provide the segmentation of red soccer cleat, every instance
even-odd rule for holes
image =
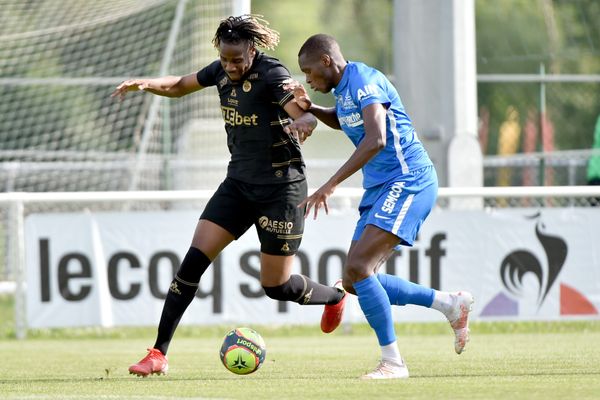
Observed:
[[[146,377],[151,374],[166,374],[168,370],[168,362],[167,357],[163,355],[161,351],[153,348],[154,349],[148,349],[148,353],[142,360],[137,363],[130,366],[129,369],[130,374],[133,374],[139,376]]]
[[[327,333],[333,332],[337,328],[341,322],[343,315],[347,294],[343,288],[342,284],[342,280],[338,280],[334,285],[337,289],[344,292],[342,299],[336,304],[330,305],[325,305],[324,310],[321,321],[321,328],[322,332]]]

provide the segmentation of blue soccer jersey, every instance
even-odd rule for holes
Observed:
[[[400,178],[408,173],[433,164],[418,137],[410,119],[407,115],[397,91],[383,73],[362,63],[348,61],[341,80],[334,91],[336,102],[336,113],[342,129],[356,147],[365,138],[363,115],[362,110],[367,106],[374,103],[382,104],[387,108],[386,129],[386,146],[362,168],[363,176],[363,187],[367,189]]]

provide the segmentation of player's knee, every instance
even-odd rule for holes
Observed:
[[[348,278],[345,275],[342,280],[342,285],[345,291],[350,293],[352,294],[356,294],[353,286],[353,282]]]
[[[351,285],[356,282],[360,281],[366,278],[370,275],[369,271],[362,265],[360,263],[356,263],[348,262],[345,266],[344,270],[344,274],[343,281],[345,287],[347,284]]]
[[[344,288],[352,294],[354,290],[354,283],[361,281],[367,278],[371,275],[368,270],[361,265],[352,263],[347,263],[344,269],[344,276],[342,282]]]
[[[179,268],[176,274],[180,282],[193,286],[197,286],[202,275],[211,263],[211,260],[200,250],[194,247],[190,247]]]

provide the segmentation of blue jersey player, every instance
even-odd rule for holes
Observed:
[[[336,101],[335,107],[325,108],[312,103],[303,86],[294,81],[287,88],[292,89],[297,103],[330,127],[343,130],[357,148],[352,155],[326,183],[300,203],[300,207],[306,206],[306,216],[312,212],[315,219],[322,207],[328,212],[327,200],[339,184],[357,171],[362,169],[365,192],[359,206],[360,215],[352,240],[344,270],[342,285],[346,291],[356,295],[367,320],[376,333],[382,352],[381,362],[373,371],[362,377],[368,379],[408,378],[409,373],[397,346],[390,305],[415,304],[440,310],[448,319],[455,333],[455,351],[460,355],[469,339],[468,318],[473,302],[472,294],[464,291],[452,293],[439,291],[413,283],[393,275],[378,273],[379,268],[399,245],[412,246],[420,228],[436,201],[438,184],[435,169],[416,133],[396,90],[381,72],[362,63],[346,61],[336,40],[329,35],[317,34],[309,38],[300,49],[298,56],[299,65],[312,89],[325,93],[332,92]],[[321,324],[323,331],[329,332],[339,326],[346,298],[338,303],[326,305]]]

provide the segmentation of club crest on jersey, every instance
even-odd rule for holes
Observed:
[[[366,97],[369,97],[373,95],[378,95],[379,93],[379,89],[376,85],[372,84],[366,84],[362,89],[358,89],[357,93],[357,97],[359,101]]]
[[[244,92],[248,92],[252,89],[252,85],[251,85],[250,81],[247,80],[243,82],[242,88]]]

